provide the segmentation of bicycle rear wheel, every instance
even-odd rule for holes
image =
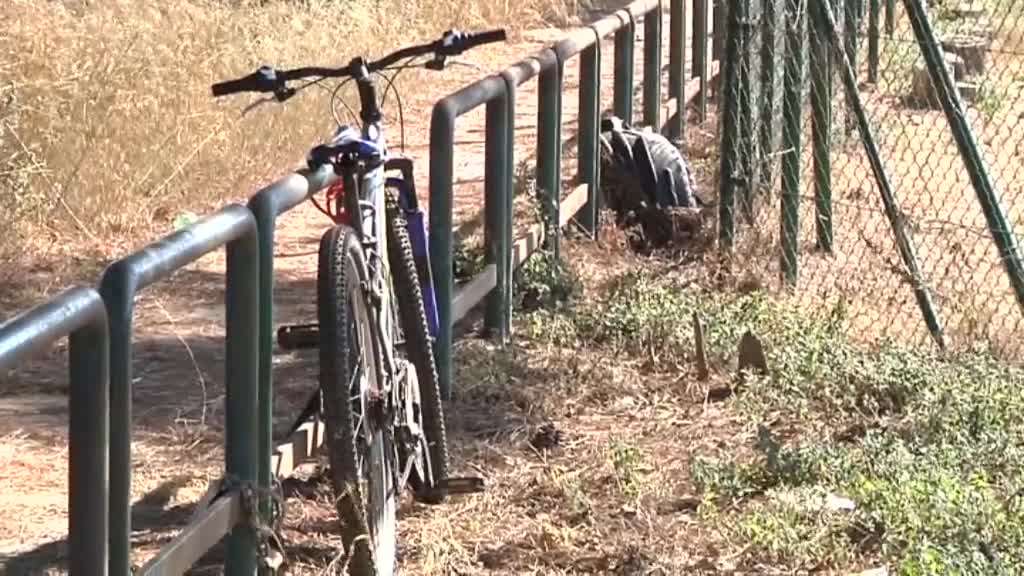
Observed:
[[[405,352],[409,361],[415,366],[419,390],[420,423],[424,434],[429,466],[416,467],[409,479],[418,501],[435,504],[445,501],[444,493],[434,489],[436,482],[448,476],[449,459],[443,410],[440,394],[439,383],[417,270],[405,220],[393,194],[388,190],[386,197],[387,225],[389,260],[401,327],[405,342]]]
[[[354,576],[391,576],[395,570],[397,541],[397,506],[394,468],[396,459],[393,437],[385,422],[382,395],[383,375],[379,373],[377,347],[379,334],[365,289],[368,274],[363,251],[354,230],[344,225],[331,228],[321,239],[318,272],[318,312],[320,327],[320,382],[326,418],[332,483],[350,573]]]

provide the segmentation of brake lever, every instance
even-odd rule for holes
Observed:
[[[478,71],[483,70],[480,65],[442,55],[434,56],[436,57],[425,64],[426,69],[434,71],[442,71],[449,64],[468,67]]]
[[[256,100],[244,108],[241,114],[243,117],[252,111],[256,108],[265,104],[274,103],[283,103],[289,99],[297,93],[296,89],[288,87],[283,87],[274,92],[273,94]]]
[[[427,69],[433,71],[443,71],[446,65],[447,57],[443,55],[439,54],[435,54],[435,57],[427,62],[424,66]]]
[[[450,64],[455,65],[467,67],[473,69],[477,71],[482,71],[483,69],[480,65],[467,61],[452,59],[448,61]]]
[[[276,101],[276,96],[272,95],[270,96],[262,97],[254,101],[243,109],[241,116],[244,117],[258,107],[263,106],[261,105],[272,103]]]

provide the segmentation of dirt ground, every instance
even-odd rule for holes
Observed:
[[[671,512],[658,524],[627,509],[607,511],[608,524],[586,530],[554,529],[545,517],[545,491],[552,489],[552,476],[568,462],[587,462],[604,449],[611,433],[635,435],[641,443],[699,439],[715,418],[696,418],[699,409],[691,404],[651,402],[649,392],[638,388],[642,378],[638,366],[612,366],[607,358],[517,347],[502,351],[470,338],[458,344],[458,397],[451,409],[451,438],[457,470],[482,472],[493,487],[486,495],[464,498],[441,508],[405,507],[401,527],[403,563],[411,574],[466,574],[486,568],[491,573],[559,573],[587,561],[598,571],[622,564],[650,562],[649,553],[635,546],[642,540],[670,551],[682,546],[665,528],[681,529],[690,525],[687,515]],[[134,561],[141,564],[186,523],[194,503],[222,470],[223,376],[223,254],[216,252],[138,296],[135,319],[133,458]],[[67,427],[65,349],[63,345],[0,381],[0,547],[0,565],[9,575],[60,572],[66,533]],[[276,268],[275,324],[309,322],[315,316],[313,287],[317,244],[327,222],[308,203],[279,219]],[[405,95],[406,154],[417,160],[417,181],[426,206],[429,110],[437,99],[489,72],[498,71],[558,36],[558,30],[539,30],[516,44],[492,47],[465,56],[481,69],[454,67],[443,75],[432,75],[429,89]],[[325,485],[314,479],[290,483],[289,542],[295,573],[317,573],[335,555],[336,533]],[[482,203],[483,107],[458,121],[456,161],[456,222],[465,223],[478,214]],[[274,352],[276,424],[286,426],[316,382],[316,363],[311,354]],[[618,385],[630,387],[630,394],[596,399],[547,393],[550,386],[568,373],[579,377],[581,370],[592,376],[612,369]],[[516,161],[533,154],[537,95],[535,79],[520,88],[517,100]],[[523,442],[541,421],[552,421],[568,434],[561,450],[539,453]],[[582,240],[569,253],[599,268],[627,256],[621,244],[594,245]],[[565,72],[564,138],[575,128],[578,68],[570,63]],[[611,43],[605,43],[602,74],[603,107],[610,107],[613,66]],[[592,552],[593,558],[567,558],[558,551],[569,544]],[[643,78],[642,50],[637,49],[636,79]],[[665,382],[660,385],[670,396],[680,383]],[[542,410],[522,401],[523,394],[535,398]],[[675,489],[670,482],[663,487],[670,501]],[[579,474],[604,474],[598,467]],[[574,161],[564,160],[570,174]]]

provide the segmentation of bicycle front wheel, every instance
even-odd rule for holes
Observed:
[[[380,373],[378,359],[379,327],[374,321],[366,290],[368,275],[364,254],[354,230],[344,225],[333,227],[324,234],[320,244],[317,293],[320,330],[320,385],[324,401],[332,484],[350,573],[354,576],[391,576],[395,571],[397,535],[395,473],[396,453],[392,435],[384,418],[383,377]]]

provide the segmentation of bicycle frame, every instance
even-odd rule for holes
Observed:
[[[325,150],[331,151],[333,165],[342,178],[327,191],[327,209],[319,208],[337,223],[347,225],[354,229],[362,245],[366,259],[372,318],[378,329],[376,342],[371,343],[379,374],[384,376],[380,399],[383,410],[377,413],[383,418],[382,428],[392,434],[408,423],[404,396],[396,384],[399,372],[394,346],[394,332],[397,319],[391,312],[394,297],[388,253],[387,217],[384,191],[388,188],[396,189],[399,208],[405,217],[428,316],[428,330],[436,334],[436,310],[430,275],[426,230],[423,214],[418,208],[415,192],[412,160],[405,158],[389,158],[384,131],[376,103],[375,88],[368,75],[356,78],[360,88],[362,127],[358,132],[350,125],[340,125],[326,147],[318,147],[311,151],[312,157]],[[396,485],[405,485],[413,460],[402,456],[409,449],[417,449],[404,443],[394,470]],[[389,170],[399,170],[399,177],[385,177]]]
[[[361,213],[364,208],[372,208],[371,214],[380,216],[383,212],[383,188],[390,188],[397,191],[397,199],[404,216],[420,283],[430,336],[435,338],[439,329],[430,264],[425,215],[419,207],[416,194],[412,160],[404,157],[387,157],[386,152],[386,140],[379,121],[365,122],[361,134],[357,139],[353,137],[354,130],[350,126],[342,125],[331,140],[333,145],[348,143],[365,150],[373,150],[372,155],[380,154],[383,158],[383,164],[372,168],[362,176],[362,183],[356,186],[360,201],[358,207],[349,200],[345,190],[352,189],[352,182],[358,182],[358,175],[344,177],[326,190],[327,209],[316,206],[337,224],[348,224],[358,229],[363,238],[379,239],[384,229],[382,220],[371,217],[372,225],[368,226],[365,220],[357,226],[352,223],[350,213]],[[387,172],[398,170],[401,176],[383,177]],[[387,246],[372,245],[385,255]]]

